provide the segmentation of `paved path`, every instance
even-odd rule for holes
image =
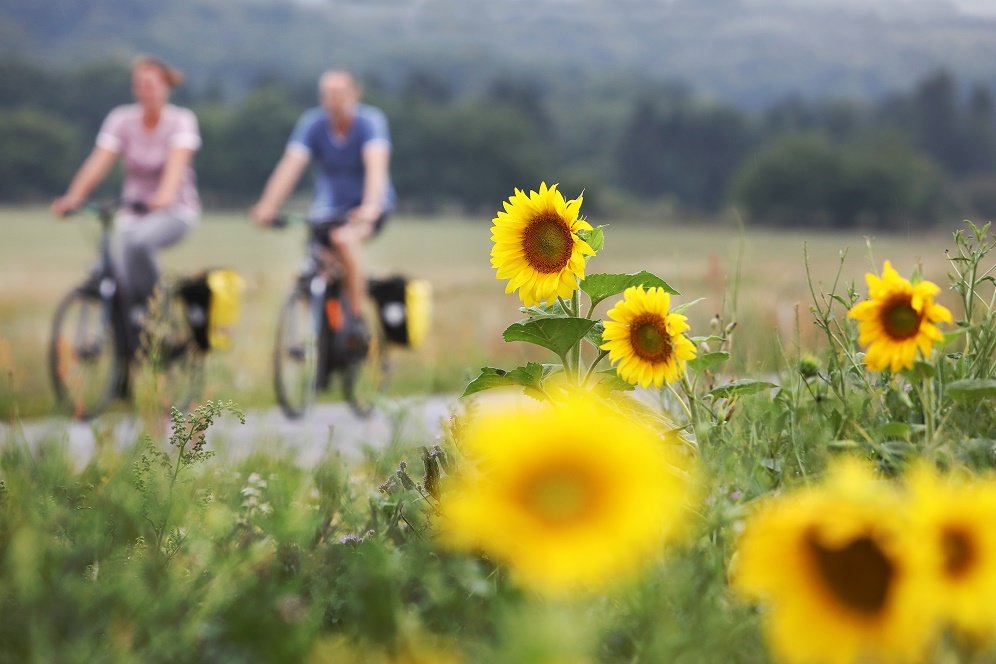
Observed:
[[[258,450],[270,448],[288,450],[303,465],[310,465],[332,450],[352,460],[361,458],[365,447],[382,448],[393,442],[410,445],[433,445],[441,432],[441,424],[457,401],[454,396],[428,396],[385,400],[369,418],[360,419],[343,403],[319,404],[305,420],[289,421],[278,408],[247,411],[245,426],[229,415],[223,416],[208,433],[208,445],[217,451],[222,458],[236,459]],[[60,418],[24,421],[18,427],[0,423],[0,445],[20,439],[35,447],[43,440],[64,440],[73,458],[82,464],[93,455],[96,438],[107,429],[118,446],[130,445],[142,435],[141,422],[133,417],[108,417],[89,423],[82,423]]]

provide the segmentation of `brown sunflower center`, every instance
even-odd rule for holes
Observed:
[[[817,572],[821,580],[834,599],[848,609],[861,614],[872,616],[881,612],[885,606],[896,575],[895,566],[871,536],[860,536],[837,548],[830,548],[822,544],[814,534],[810,534],[806,542]]]
[[[973,541],[965,531],[957,527],[948,527],[943,530],[941,536],[941,543],[944,562],[944,572],[950,577],[956,579],[965,576],[973,566],[976,559],[976,551]]]
[[[659,315],[646,315],[638,318],[630,324],[630,343],[635,353],[643,360],[654,362],[664,362],[670,357],[672,350],[671,338],[667,330],[666,323]]]
[[[889,336],[894,339],[905,339],[915,336],[919,330],[922,316],[913,308],[909,295],[903,295],[892,300],[883,305],[881,316],[882,325]]]
[[[574,246],[573,235],[562,219],[552,213],[545,213],[534,218],[525,228],[522,235],[522,243],[527,263],[538,272],[547,274],[559,272],[569,263]]]
[[[596,499],[594,482],[583,469],[571,468],[555,468],[538,473],[525,483],[522,496],[525,507],[541,521],[549,526],[564,526],[576,521],[591,511]]]

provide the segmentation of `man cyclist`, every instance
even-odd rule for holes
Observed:
[[[391,146],[387,121],[381,110],[360,102],[362,89],[349,71],[331,70],[324,73],[319,80],[320,105],[303,113],[293,131],[283,154],[270,177],[259,200],[249,213],[257,223],[268,225],[272,223],[283,203],[293,190],[310,161],[315,160],[315,185],[314,200],[308,215],[312,228],[312,237],[321,243],[336,248],[343,264],[348,303],[353,313],[359,315],[366,288],[360,261],[360,250],[363,243],[379,231],[396,200],[389,174],[389,165]]]

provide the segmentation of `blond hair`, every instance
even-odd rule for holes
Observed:
[[[182,84],[184,80],[184,76],[182,72],[168,64],[165,60],[153,55],[144,54],[138,56],[133,60],[131,71],[133,73],[142,68],[149,67],[156,69],[162,76],[170,88],[175,88]]]

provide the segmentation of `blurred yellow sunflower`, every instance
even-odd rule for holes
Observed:
[[[585,257],[596,254],[591,246],[578,235],[580,230],[593,230],[589,223],[578,218],[582,196],[567,202],[555,184],[549,187],[543,182],[539,190],[526,193],[518,188],[493,220],[491,264],[497,271],[497,279],[508,279],[505,292],[510,293],[517,289],[524,305],[528,306],[551,301],[558,297],[570,297],[578,287],[578,279],[584,279]]]
[[[881,278],[869,272],[866,276],[870,299],[859,303],[849,311],[848,317],[858,320],[860,345],[867,347],[865,362],[869,369],[879,372],[889,367],[894,373],[913,366],[918,348],[924,357],[929,357],[933,345],[944,338],[937,326],[939,322],[953,323],[952,313],[946,308],[933,302],[933,298],[941,291],[937,285],[928,281],[922,281],[915,285],[897,274],[889,261],[885,261]]]
[[[910,474],[911,514],[917,526],[920,545],[932,547],[936,588],[935,597],[939,612],[960,630],[975,637],[992,636],[996,630],[996,605],[992,600],[996,594],[996,486],[993,482],[970,479],[959,481],[952,478],[941,478],[925,466],[920,466]]]
[[[852,460],[832,468],[825,484],[765,500],[747,521],[732,571],[732,584],[743,596],[766,603],[765,626],[771,650],[780,661],[803,664],[849,664],[857,662],[913,662],[922,656],[932,634],[933,618],[931,586],[924,583],[929,558],[903,517],[902,502],[896,492],[878,482],[864,466]]]
[[[682,333],[689,329],[686,316],[670,312],[670,294],[660,287],[644,289],[641,285],[625,289],[623,300],[608,311],[601,349],[609,351],[609,361],[615,365],[619,377],[628,382],[643,387],[653,386],[659,388],[680,378],[683,373],[686,361],[696,356],[696,346]]]
[[[509,567],[517,581],[544,594],[556,595],[603,586],[626,578],[660,553],[663,541],[674,537],[687,511],[692,484],[670,447],[675,445],[657,432],[594,399],[577,397],[527,409],[481,412],[467,424],[458,443],[465,456],[464,468],[443,485],[438,530],[441,544],[451,548],[482,552]]]

